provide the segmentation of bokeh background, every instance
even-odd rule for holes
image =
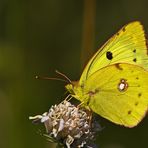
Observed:
[[[38,132],[41,126],[32,124],[27,118],[31,115],[40,114],[48,110],[51,105],[59,103],[65,96],[64,83],[58,81],[40,80],[34,79],[35,75],[47,76],[52,77],[58,77],[55,73],[56,69],[65,74],[72,80],[78,80],[81,73],[82,68],[90,56],[110,37],[124,25],[131,21],[138,20],[142,22],[148,34],[148,16],[147,11],[148,1],[144,0],[115,0],[111,1],[105,0],[34,0],[27,1],[23,0],[0,0],[0,148],[46,148],[55,147],[55,145],[48,143]],[[140,148],[138,147],[145,148],[148,146],[147,138],[148,128],[148,118],[145,118],[137,127],[130,129],[118,126],[98,116],[100,123],[104,128],[98,135],[97,142],[100,148]]]

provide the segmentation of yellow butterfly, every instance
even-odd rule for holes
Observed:
[[[77,83],[73,83],[66,85],[66,88],[74,98],[80,100],[85,107],[90,109],[98,114],[103,117],[117,124],[123,125],[127,127],[133,127],[137,125],[141,121],[145,115],[148,109],[148,56],[148,52],[146,42],[145,34],[142,26],[140,22],[136,21],[126,25],[117,33],[113,37],[109,39],[107,43],[102,46],[90,60],[86,66],[82,74],[80,79]]]

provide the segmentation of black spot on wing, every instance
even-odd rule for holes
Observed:
[[[138,93],[138,94],[139,99],[142,95],[142,93]]]
[[[107,53],[106,51],[106,56],[108,60],[112,60],[113,59],[113,55],[112,52],[108,51]]]
[[[136,53],[136,49],[134,49],[133,52]]]
[[[137,106],[139,103],[140,102],[135,102],[135,106]]]
[[[136,77],[137,81],[139,78],[140,77]]]
[[[133,62],[136,62],[138,60],[135,58],[134,57]]]
[[[129,115],[133,112],[130,110],[127,112],[128,114]]]

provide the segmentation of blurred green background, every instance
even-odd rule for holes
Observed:
[[[0,3],[0,148],[44,148],[55,147],[47,142],[43,137],[38,134],[38,131],[41,127],[32,124],[27,118],[31,115],[40,114],[48,110],[52,104],[56,104],[60,102],[64,96],[65,91],[64,86],[65,84],[61,82],[44,80],[38,80],[34,79],[34,75],[39,75],[52,77],[56,77],[55,71],[56,69],[67,75],[71,80],[75,80],[79,79],[83,66],[91,54],[124,25],[132,21],[137,20],[141,21],[145,27],[145,30],[148,30],[148,18],[147,11],[148,1],[144,0],[114,0],[112,1],[104,0],[32,0],[28,1],[22,0],[1,0]],[[99,117],[98,117],[101,125],[105,127],[98,135],[97,144],[102,148],[146,148],[147,146],[148,118],[146,118],[136,127],[132,129],[129,129],[115,125]]]

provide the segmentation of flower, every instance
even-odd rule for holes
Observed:
[[[85,147],[92,148],[96,147],[94,143],[95,138],[96,134],[100,129],[100,125],[93,119],[92,120],[92,116],[91,112],[83,108],[77,107],[73,105],[69,102],[65,100],[64,101],[59,104],[59,105],[52,105],[48,112],[43,113],[45,114],[35,116],[33,117],[29,117],[29,119],[32,119],[34,123],[35,122],[39,122],[44,123],[46,129],[46,133],[48,133],[44,135],[48,138],[47,139],[53,142],[57,142],[58,144],[68,148],[80,148]]]

